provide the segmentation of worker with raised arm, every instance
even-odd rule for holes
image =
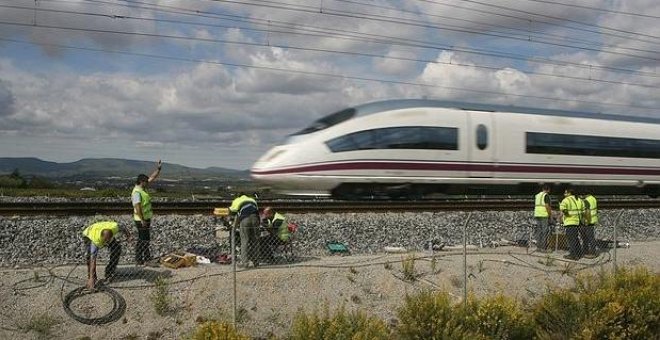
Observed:
[[[151,226],[153,214],[150,194],[146,190],[149,184],[156,180],[161,171],[162,165],[161,159],[157,161],[156,168],[149,176],[142,174],[138,175],[135,186],[132,192],[133,218],[136,227],[138,231],[138,239],[136,243],[135,256],[137,265],[143,265],[151,259],[150,246],[150,242]]]

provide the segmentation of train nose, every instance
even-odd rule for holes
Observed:
[[[269,172],[274,170],[281,166],[281,161],[282,157],[286,152],[286,150],[280,147],[275,147],[270,150],[256,161],[251,168],[250,171],[252,178],[258,179],[263,178],[268,176]]]

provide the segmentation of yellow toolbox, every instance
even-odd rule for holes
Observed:
[[[218,216],[222,216],[222,217],[230,215],[229,214],[229,209],[227,208],[215,208],[213,212],[214,215]]]

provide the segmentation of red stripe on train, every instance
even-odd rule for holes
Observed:
[[[349,170],[401,170],[424,171],[453,171],[509,173],[551,173],[574,174],[596,174],[660,176],[660,168],[625,168],[594,166],[548,165],[510,164],[501,164],[493,163],[489,164],[477,163],[426,163],[404,162],[362,161],[355,162],[327,163],[300,166],[288,168],[262,171],[256,170],[251,173],[257,175],[294,174],[326,171]]]

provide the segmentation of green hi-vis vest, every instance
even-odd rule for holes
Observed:
[[[589,195],[584,199],[589,203],[590,217],[590,221],[587,222],[590,224],[594,224],[598,223],[597,201],[595,197],[591,195]]]
[[[583,202],[571,195],[564,198],[560,204],[560,210],[563,212],[567,210],[568,214],[564,214],[563,221],[564,226],[578,226],[580,223],[580,215],[583,214],[584,208]]]
[[[545,198],[547,194],[547,193],[542,191],[535,196],[535,202],[534,217],[540,217],[538,218],[548,217],[548,213],[546,208],[545,205]]]
[[[243,196],[238,197],[233,200],[229,210],[231,214],[238,214],[239,220],[253,213],[257,213],[258,207],[256,200],[246,195],[241,195]]]
[[[119,232],[118,223],[113,221],[100,221],[102,222],[97,222],[89,226],[83,230],[82,234],[86,237],[91,240],[91,242],[99,248],[105,247],[102,236],[102,231],[106,229],[110,229],[114,237]]]
[[[270,225],[274,225],[276,221],[281,221],[281,224],[279,225],[277,234],[279,239],[284,242],[288,241],[291,236],[291,234],[288,229],[288,225],[284,216],[276,212]]]
[[[133,190],[132,194],[137,192],[140,194],[141,198],[142,215],[145,220],[150,220],[153,215],[150,195],[141,187],[136,185]],[[134,207],[134,216],[133,214],[134,221],[141,221],[140,217],[138,216],[137,212]]]

